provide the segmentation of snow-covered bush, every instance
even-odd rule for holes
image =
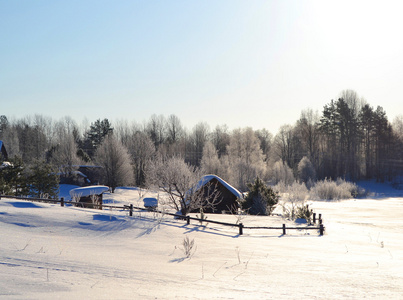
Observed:
[[[357,196],[359,191],[357,185],[351,182],[348,182],[339,178],[337,181],[334,181],[327,179],[317,182],[314,187],[311,188],[310,194],[313,199],[320,200],[334,200],[347,199],[352,198]]]
[[[283,182],[281,182],[274,187],[274,190],[278,191],[281,195],[281,206],[283,209],[283,216],[292,220],[295,220],[297,217],[297,213],[298,209],[305,206],[305,202],[309,194],[307,189],[304,183],[299,183],[295,181],[292,185],[287,185]]]

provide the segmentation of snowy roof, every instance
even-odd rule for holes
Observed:
[[[0,165],[0,169],[11,167],[13,166],[13,164],[9,162],[4,162]]]
[[[97,185],[95,186],[91,186],[81,187],[70,190],[70,192],[69,192],[71,197],[78,196],[82,197],[94,195],[94,194],[99,195],[109,190],[109,186]]]
[[[242,198],[242,193],[240,192],[235,188],[229,184],[221,178],[215,175],[211,174],[210,174],[202,177],[200,181],[196,184],[196,190],[200,189],[203,186],[213,179],[215,179],[221,183],[224,186],[233,194],[238,198]]]

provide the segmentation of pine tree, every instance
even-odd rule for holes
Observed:
[[[90,129],[86,134],[86,139],[83,146],[87,151],[90,157],[93,157],[97,148],[102,143],[104,139],[108,134],[113,132],[113,129],[108,119],[101,120],[99,119],[93,123],[91,124]]]
[[[20,196],[27,194],[27,185],[25,176],[24,172],[25,168],[23,162],[21,158],[16,156],[10,161],[10,165],[1,169],[0,170],[0,193],[2,194]]]
[[[272,211],[273,211],[279,200],[279,196],[277,192],[276,192],[270,187],[264,184],[264,183],[258,176],[254,183],[249,183],[248,185],[249,191],[242,205],[243,208],[249,210],[249,213],[255,215],[270,215]]]
[[[59,182],[59,176],[55,173],[50,164],[48,164],[43,161],[36,161],[31,168],[30,173],[28,180],[30,188],[29,194],[34,197],[49,198],[58,198]]]

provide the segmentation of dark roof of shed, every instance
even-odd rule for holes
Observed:
[[[0,150],[4,157],[7,158],[8,156],[6,149],[4,145],[3,141],[0,140]]]

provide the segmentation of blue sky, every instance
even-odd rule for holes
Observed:
[[[40,114],[58,119],[64,116],[71,116],[79,122],[85,118],[91,122],[101,118],[142,122],[154,114],[176,114],[189,129],[202,120],[213,128],[217,125],[226,124],[231,128],[251,126],[255,129],[266,128],[274,134],[282,124],[294,124],[303,109],[322,110],[324,105],[337,98],[341,90],[352,89],[374,106],[380,105],[385,109],[390,120],[403,113],[403,41],[401,34],[403,23],[400,15],[403,5],[396,1],[238,1],[234,0],[206,1],[37,1],[1,0],[0,5],[0,114],[18,118],[27,115]]]

